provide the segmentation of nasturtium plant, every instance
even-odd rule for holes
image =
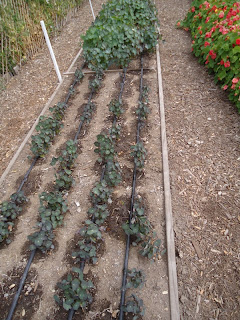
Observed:
[[[72,140],[68,140],[66,143],[66,148],[61,152],[62,154],[58,158],[54,157],[53,158],[51,164],[51,165],[55,165],[58,161],[60,169],[69,169],[73,168],[74,162],[77,157],[77,143]]]
[[[195,56],[198,57],[200,63],[205,64],[211,73],[215,73],[215,82],[220,84],[221,88],[229,93],[229,99],[235,103],[240,113],[240,35],[240,3],[233,0],[221,1],[223,0],[211,0],[207,1],[201,0],[195,0],[191,2],[191,7],[186,17],[183,21],[177,23],[177,27],[181,27],[186,30],[190,30],[192,37],[192,50]]]
[[[66,103],[62,102],[58,102],[55,106],[49,108],[49,109],[52,113],[54,118],[60,121],[61,120],[63,119],[65,111],[67,107]]]
[[[103,73],[102,71],[98,69],[96,73],[95,78],[93,80],[89,81],[89,88],[95,92],[97,92],[101,85],[103,78]]]
[[[135,320],[140,319],[145,314],[145,310],[142,299],[138,298],[135,294],[133,294],[129,297],[128,297],[126,302],[123,308],[123,311],[127,314],[132,314],[133,316],[133,318],[131,319]]]
[[[136,166],[138,169],[142,169],[144,166],[144,164],[146,157],[147,152],[142,142],[139,142],[132,146],[131,145],[131,149],[134,150],[131,152],[131,156],[134,157],[134,162]]]
[[[96,247],[95,243],[91,242],[84,238],[84,239],[78,242],[79,251],[76,251],[72,253],[72,257],[74,257],[75,258],[77,262],[82,261],[91,262],[96,265],[97,259]]]
[[[78,268],[72,268],[72,273],[69,273],[65,279],[58,283],[58,286],[61,291],[61,295],[59,295],[64,297],[62,298],[58,297],[60,296],[54,295],[55,301],[60,305],[67,311],[72,309],[76,311],[80,308],[85,309],[92,303],[92,297],[89,291],[94,288],[93,282],[84,280],[84,276],[82,270]]]
[[[141,245],[142,249],[140,250],[140,254],[143,256],[149,258],[147,259],[157,260],[160,253],[160,250],[161,240],[156,238],[156,234],[154,233],[153,232],[153,236],[146,237],[148,238],[142,242]]]
[[[44,253],[48,251],[49,250],[54,248],[53,242],[52,242],[54,238],[54,233],[53,235],[52,229],[48,230],[47,231],[45,227],[44,229],[33,233],[33,234],[28,236],[28,238],[31,244],[30,245],[30,250],[33,250],[38,249]],[[51,228],[51,226],[49,223],[49,228]]]
[[[127,283],[126,288],[142,288],[143,285],[145,281],[145,275],[143,271],[142,270],[138,270],[135,268],[134,268],[130,270],[127,270],[127,276],[128,280]]]
[[[75,74],[74,74],[76,79],[78,82],[82,80],[84,76],[84,75],[81,69],[77,69],[75,72]]]
[[[140,101],[138,103],[139,105],[136,111],[136,113],[140,121],[142,121],[146,120],[148,115],[150,112],[149,108],[148,107],[148,96],[149,88],[146,86],[144,86],[142,90],[142,96],[140,97]]]
[[[119,139],[120,135],[121,127],[119,124],[114,124],[109,130],[109,134],[112,139],[114,140]]]

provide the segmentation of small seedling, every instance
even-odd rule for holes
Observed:
[[[88,102],[84,108],[84,110],[82,116],[80,117],[81,121],[85,121],[87,124],[90,123],[90,122],[92,118],[92,114],[95,109],[96,109],[96,105],[92,102],[90,102],[92,101]]]
[[[122,113],[123,115],[124,110],[122,108],[122,103],[115,99],[114,99],[110,102],[109,107],[109,111],[113,113],[113,115],[117,118],[119,118]]]
[[[96,248],[95,244],[91,242],[87,242],[87,241],[88,240],[84,239],[78,242],[79,249],[80,250],[72,253],[72,257],[76,258],[76,260],[77,262],[82,261],[91,262],[95,265],[97,261]]]
[[[58,287],[61,289],[63,297],[62,300],[59,296],[55,295],[54,296],[55,301],[60,305],[62,305],[65,310],[69,311],[70,309],[77,310],[81,308],[85,310],[92,301],[92,297],[88,290],[94,288],[93,282],[84,280],[84,276],[82,271],[78,268],[72,268],[72,271],[78,275],[68,274],[67,278],[58,283]]]
[[[97,241],[102,239],[102,235],[98,225],[94,223],[90,220],[86,220],[85,223],[86,225],[82,228],[81,228],[79,232],[82,237],[86,239],[86,241],[96,243]]]
[[[121,181],[122,180],[121,175],[121,170],[118,162],[115,162],[111,160],[110,159],[107,163],[105,173],[104,178],[108,186],[113,187],[117,186]]]
[[[97,205],[89,209],[88,212],[89,217],[93,220],[92,221],[98,225],[99,225],[103,224],[105,220],[109,214],[108,210],[107,209],[107,205],[105,204],[103,205]]]
[[[107,183],[105,180],[101,180],[103,181],[96,183],[90,194],[93,203],[95,204],[99,204],[112,203],[111,196],[112,191],[108,188]]]
[[[144,147],[142,142],[139,142],[132,146],[131,145],[131,149],[134,151],[131,152],[131,156],[134,157],[134,162],[136,166],[138,169],[142,169],[144,166],[144,164],[146,157],[147,152],[145,148]]]
[[[144,275],[143,271],[133,268],[133,269],[127,271],[128,282],[127,283],[126,288],[142,288],[143,285],[145,281],[145,273]]]
[[[113,160],[115,152],[114,147],[113,139],[105,134],[101,134],[97,136],[97,140],[94,144],[97,148],[93,151],[99,154],[98,162],[101,163],[105,162],[105,163],[110,160]]]
[[[132,294],[129,298],[128,296],[125,306],[123,307],[123,311],[127,314],[132,314],[133,316],[133,320],[136,320],[141,318],[141,316],[143,316],[145,312],[145,310],[142,299],[138,298],[135,294]]]

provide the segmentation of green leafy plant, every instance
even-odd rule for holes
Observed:
[[[108,217],[109,213],[107,209],[107,205],[105,204],[101,205],[96,205],[88,210],[88,214],[89,216],[95,224],[100,225],[102,225],[107,217]]]
[[[51,224],[47,223],[46,223],[40,231],[35,232],[31,235],[28,236],[29,241],[31,242],[30,249],[31,250],[33,250],[38,249],[44,253],[49,250],[54,248],[54,246],[52,240],[54,239],[54,235],[51,229],[50,230],[46,230],[46,228],[52,228]]]
[[[127,283],[126,288],[142,288],[143,285],[145,281],[145,275],[143,271],[142,270],[138,270],[135,268],[132,269],[127,271],[128,282]]]
[[[19,192],[11,195],[9,201],[5,201],[0,204],[0,242],[2,242],[9,237],[14,225],[14,221],[21,212],[22,210],[22,204],[27,201],[27,198],[25,197],[23,192]],[[8,241],[7,239],[7,243],[10,243],[9,239]]]
[[[72,270],[72,274],[67,274],[67,278],[58,283],[58,287],[60,288],[61,292],[62,298],[56,295],[54,297],[55,301],[59,304],[63,306],[64,309],[68,311],[71,309],[76,310],[80,309],[78,308],[86,309],[92,301],[92,297],[89,291],[94,288],[93,282],[84,280],[84,276],[82,271],[78,268],[73,267]]]
[[[89,102],[88,102],[84,108],[84,110],[82,116],[80,118],[81,120],[86,122],[87,124],[91,121],[92,117],[92,114],[95,109],[96,109],[96,105],[91,101]]]
[[[156,10],[151,1],[145,0],[124,0],[120,1],[116,0],[112,0],[107,3],[100,12],[93,25],[88,30],[85,36],[82,37],[84,41],[83,46],[84,52],[84,56],[90,68],[94,70],[101,69],[106,69],[112,64],[116,63],[117,65],[126,66],[131,58],[144,50],[149,50],[156,46],[158,35],[156,25],[157,23]]]
[[[72,257],[76,258],[76,260],[77,262],[82,261],[93,262],[91,263],[96,264],[97,260],[96,247],[95,243],[89,242],[85,239],[84,239],[78,242],[79,250],[72,253]]]
[[[239,18],[240,8],[240,3],[233,0],[224,1],[220,0],[212,1],[214,0],[205,1],[195,0],[191,3],[191,7],[186,17],[183,21],[177,23],[177,26],[191,31],[192,39],[192,50],[195,56],[198,57],[200,63],[204,64],[208,68],[210,73],[214,73],[215,83],[219,83],[224,91],[225,89],[229,94],[229,99],[235,103],[240,113],[240,102],[239,98],[240,94],[240,38],[239,34],[240,30]]]
[[[136,113],[140,121],[142,121],[146,120],[148,115],[150,112],[149,108],[148,107],[148,96],[149,88],[146,86],[144,86],[142,90],[142,95],[140,101],[138,103],[139,105],[136,111]]]
[[[84,77],[84,75],[81,69],[77,69],[75,72],[75,74],[74,74],[76,79],[78,82],[82,80]]]
[[[113,113],[113,115],[117,118],[119,118],[124,111],[122,107],[122,102],[119,101],[115,99],[114,99],[110,102],[109,107],[109,111]]]
[[[68,209],[67,205],[61,194],[57,191],[55,192],[44,192],[39,196],[40,200],[40,202],[39,213],[41,218],[41,222],[44,223],[47,221],[50,221],[52,225],[53,229],[62,224],[63,219],[63,215]]]
[[[132,314],[133,316],[133,320],[136,320],[141,318],[141,316],[144,316],[145,312],[145,310],[142,299],[138,298],[135,294],[132,294],[129,298],[128,296],[125,306],[123,307],[123,311],[127,314]]]
[[[149,259],[153,259],[153,260],[157,259],[160,252],[161,239],[156,239],[156,235],[157,234],[153,233],[153,236],[148,237],[146,240],[141,243],[142,249],[140,252],[141,255],[148,258]]]
[[[115,152],[114,147],[113,139],[106,134],[101,134],[97,136],[97,140],[94,144],[97,148],[93,151],[99,154],[98,162],[101,163],[105,162],[105,163],[109,160],[113,160]]]
[[[73,168],[74,162],[77,157],[77,143],[72,140],[68,140],[66,143],[66,148],[61,152],[62,154],[59,158],[53,157],[52,162],[51,160],[51,165],[55,165],[58,161],[60,169],[69,169]]]
[[[65,111],[67,107],[66,103],[62,102],[58,102],[56,105],[48,109],[52,112],[54,118],[59,121],[63,119]]]
[[[99,204],[112,203],[111,196],[112,191],[109,189],[105,180],[103,180],[101,181],[96,183],[90,194],[93,203],[95,204]]]
[[[138,245],[136,244],[142,241],[151,233],[152,229],[152,227],[148,219],[144,214],[145,212],[144,207],[142,207],[140,202],[136,201],[135,201],[134,205],[132,218],[130,223],[128,222],[127,222],[122,226],[124,230],[127,235],[133,235],[135,236],[135,240],[132,245]]]
[[[117,124],[113,125],[109,130],[109,133],[110,137],[114,140],[119,139],[120,134],[121,126]]]
[[[142,169],[144,166],[144,164],[146,157],[147,152],[142,142],[139,142],[132,146],[131,145],[131,149],[134,151],[131,152],[131,156],[134,157],[134,162],[136,165],[138,169]]]
[[[50,145],[53,140],[54,136],[58,133],[62,125],[60,121],[50,116],[50,117],[41,116],[38,124],[36,127],[36,131],[40,133],[32,136],[32,141],[31,150],[35,156],[42,157],[44,157],[47,153]]]
[[[115,161],[109,160],[106,165],[105,173],[104,178],[108,186],[113,187],[117,186],[121,181],[122,180],[121,175],[121,171],[119,163]]]
[[[95,92],[97,92],[101,85],[103,78],[103,72],[101,70],[97,70],[95,78],[91,81],[89,81],[89,88]]]
[[[98,225],[93,222],[90,220],[86,220],[85,222],[85,226],[80,229],[80,235],[88,241],[92,243],[95,243],[102,238],[101,232]]]

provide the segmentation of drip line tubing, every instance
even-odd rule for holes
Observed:
[[[123,309],[125,302],[126,287],[127,277],[128,264],[130,247],[130,234],[128,234],[127,237],[126,242],[126,246],[124,262],[123,271],[122,286],[121,290],[120,307],[119,320],[123,320],[124,318],[124,313]],[[133,213],[135,198],[136,181],[137,173],[137,167],[135,162],[134,165],[133,175],[132,186],[131,203],[130,205],[129,224],[130,226],[133,214]],[[142,99],[143,79],[143,57],[141,54],[141,68],[140,89],[140,100]],[[139,143],[140,135],[141,121],[139,117],[138,118],[137,126],[136,143]]]
[[[28,177],[36,163],[39,157],[37,156],[35,157],[34,158],[30,166],[23,179],[17,191],[18,194],[21,190],[22,190],[23,186],[28,179]]]
[[[6,319],[7,320],[11,320],[15,310],[19,297],[25,282],[29,269],[35,255],[36,251],[36,249],[32,250],[27,264],[25,268],[24,272],[20,281],[18,289],[14,297],[11,305],[10,310]]]

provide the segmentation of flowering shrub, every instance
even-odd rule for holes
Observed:
[[[229,99],[235,103],[240,113],[240,27],[240,3],[233,0],[227,0],[223,1],[219,0],[211,0],[207,1],[199,0],[194,0],[190,9],[186,17],[183,21],[177,23],[177,27],[183,27],[186,31],[190,30],[193,39],[192,44],[192,50],[195,56],[199,58],[199,62],[206,65],[209,70],[215,73],[215,82],[220,84],[222,89],[229,91]]]

